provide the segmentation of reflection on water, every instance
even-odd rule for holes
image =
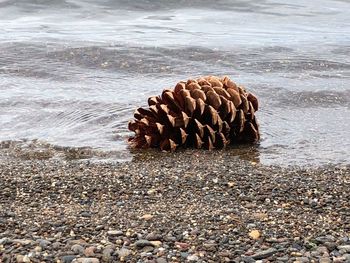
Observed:
[[[234,0],[202,1],[143,0],[133,1],[82,1],[78,0],[58,1],[22,1],[6,0],[0,3],[0,140],[17,142],[15,147],[10,148],[29,157],[42,150],[42,158],[98,158],[128,160],[133,156],[137,159],[148,155],[161,157],[163,153],[152,151],[134,152],[127,148],[126,140],[130,133],[126,127],[134,109],[145,104],[148,96],[159,94],[163,88],[172,86],[179,80],[208,74],[228,75],[257,94],[262,105],[257,115],[261,125],[262,141],[257,148],[233,147],[228,150],[229,155],[267,164],[322,164],[330,162],[350,163],[350,59],[349,55],[350,45],[350,2],[321,0],[307,2],[302,0],[290,1],[269,0],[265,1]]]

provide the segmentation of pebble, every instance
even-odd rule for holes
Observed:
[[[52,247],[54,250],[58,250],[61,246],[62,244],[59,242],[54,242],[53,244],[52,242]]]
[[[11,242],[16,243],[21,245],[24,246],[30,245],[33,241],[32,240],[24,239],[15,239]]]
[[[41,252],[42,251],[42,247],[40,246],[36,246],[34,249],[35,252]]]
[[[61,259],[62,263],[70,263],[77,257],[74,255],[65,255],[67,256],[63,256]]]
[[[334,242],[335,240],[335,238],[334,237],[330,235],[325,235],[327,236],[322,236],[315,238],[315,242],[316,240],[317,242],[322,244],[328,242]]]
[[[162,243],[161,241],[154,240],[156,241],[150,241],[151,245],[155,247],[159,247],[163,244]]]
[[[105,248],[102,252],[102,259],[103,261],[107,261],[107,262],[111,260],[113,251],[115,251],[111,248]]]
[[[83,212],[82,213],[81,211],[80,216],[85,217],[90,217],[93,215],[89,212],[85,211]]]
[[[343,251],[346,253],[350,253],[350,245],[340,245],[339,247],[338,245],[338,250]]]
[[[270,248],[259,252],[252,255],[251,257],[256,260],[268,258],[269,257],[276,253],[278,251],[274,248]]]
[[[331,263],[332,262],[330,258],[328,257],[323,257],[319,259],[319,263]]]
[[[38,242],[39,246],[43,248],[44,249],[51,245],[51,242],[47,240],[42,239],[39,239],[35,241]]]
[[[84,255],[87,257],[91,257],[95,256],[95,253],[96,247],[92,246],[88,247],[84,250]]]
[[[182,242],[175,242],[175,247],[181,250],[181,251],[185,251],[189,249],[190,245],[186,243]]]
[[[17,263],[22,263],[23,261],[24,256],[22,255],[17,255],[16,258]]]
[[[289,261],[289,257],[288,256],[285,256],[281,257],[277,257],[276,260],[278,262],[285,262]]]
[[[162,240],[162,236],[158,234],[152,233],[148,234],[147,234],[145,238],[146,240],[153,241]]]
[[[11,243],[12,243],[11,239],[10,239],[6,237],[2,238],[0,240],[0,245],[5,245]]]
[[[84,249],[81,245],[77,244],[74,244],[71,248],[72,251],[76,254],[82,254],[84,253]]]
[[[156,263],[167,263],[167,260],[165,258],[161,257],[156,259]]]
[[[128,257],[131,253],[131,250],[125,248],[121,248],[121,249],[117,251],[117,255],[118,253],[119,258],[124,258]]]
[[[146,239],[143,239],[139,240],[135,242],[135,246],[138,248],[142,248],[148,246],[153,246],[151,242],[152,241],[144,240]]]
[[[244,263],[255,263],[256,261],[256,260],[249,256],[245,257],[242,258],[242,259]]]
[[[196,255],[189,255],[187,258],[188,261],[198,261],[199,259],[200,258]]]
[[[79,258],[75,261],[78,263],[98,263],[100,262],[98,258],[94,258],[91,257],[87,258]]]
[[[111,230],[107,232],[107,235],[112,236],[122,236],[123,235],[123,231],[117,230]]]

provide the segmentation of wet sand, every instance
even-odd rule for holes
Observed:
[[[0,168],[0,257],[4,262],[70,262],[77,258],[77,262],[174,262],[254,262],[258,260],[264,262],[350,262],[350,191],[350,167],[346,165],[331,165],[315,168],[277,167],[260,165],[256,159],[241,160],[230,151],[215,151],[211,152],[188,150],[171,154],[167,154],[154,151],[137,153],[131,162],[120,163],[104,162],[94,162],[90,159],[84,160],[43,159],[16,157],[2,149]]]

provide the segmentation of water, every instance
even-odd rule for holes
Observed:
[[[289,1],[276,0],[256,1],[172,1],[156,0],[130,1],[122,0],[80,1],[0,0],[0,141],[20,141],[19,145],[39,141],[56,149],[63,147],[85,147],[101,153],[110,152],[117,159],[128,159],[133,155],[127,147],[126,139],[130,134],[126,128],[135,108],[145,104],[148,97],[160,93],[163,88],[173,86],[177,81],[207,74],[228,75],[258,95],[262,105],[257,115],[261,125],[262,141],[256,150],[263,164],[295,165],[319,165],[329,163],[350,163],[350,2],[345,0]]]

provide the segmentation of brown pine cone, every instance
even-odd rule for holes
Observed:
[[[191,79],[186,82],[182,81],[177,84],[174,89],[165,89],[160,96],[155,96],[148,99],[149,108],[140,108],[136,110],[134,115],[135,120],[129,122],[128,129],[136,133],[134,137],[129,138],[129,144],[134,148],[139,148],[160,147],[160,150],[173,151],[179,146],[211,149],[216,148],[223,148],[229,144],[244,143],[256,143],[260,140],[259,127],[254,113],[258,110],[258,100],[252,93],[248,93],[244,88],[236,84],[226,76],[222,78],[211,76],[207,76],[195,80]]]

